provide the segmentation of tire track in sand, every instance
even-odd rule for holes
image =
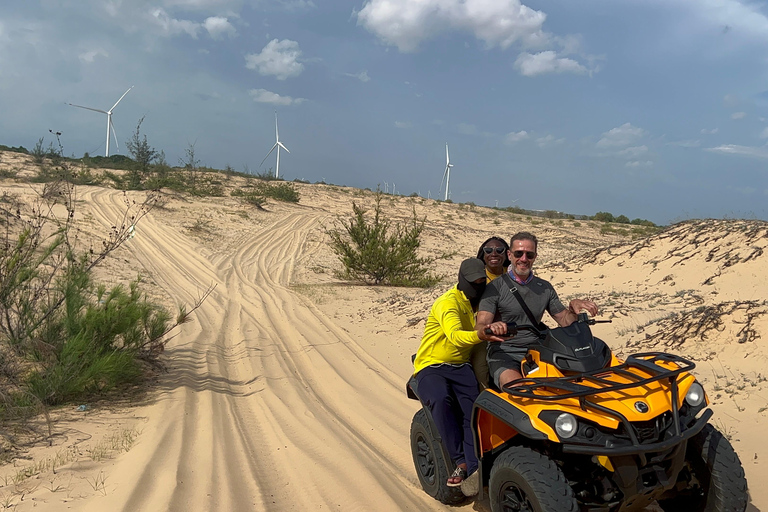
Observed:
[[[286,288],[296,266],[311,259],[314,248],[306,241],[311,230],[328,215],[307,209],[281,214],[272,225],[255,231],[234,254],[205,258],[206,252],[190,239],[166,227],[152,214],[141,221],[137,237],[129,242],[131,253],[170,294],[182,302],[192,302],[210,282],[218,287],[166,348],[169,371],[162,376],[156,402],[138,413],[149,418],[134,449],[110,463],[107,470],[110,492],[105,496],[93,496],[83,505],[89,510],[373,510],[440,510],[442,506],[424,494],[416,480],[410,456],[408,428],[414,407],[404,396],[402,379],[376,361],[361,344],[305,300]],[[106,221],[122,210],[121,193],[93,191],[88,199],[100,205],[96,217]]]

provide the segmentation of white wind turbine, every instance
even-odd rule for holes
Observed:
[[[450,170],[454,165],[450,163],[448,147],[448,143],[446,143],[446,165],[443,177],[441,181],[441,190],[442,188],[442,184],[444,180],[446,185],[445,189],[445,193],[444,200],[448,200],[450,195],[449,192]]]
[[[279,176],[280,149],[281,148],[290,154],[290,152],[283,144],[279,139],[278,126],[277,114],[275,110],[275,119],[276,137],[276,141],[275,143],[267,154],[262,161],[260,165],[261,166],[274,149],[277,148],[277,158],[275,172],[275,177],[278,178]]]
[[[115,143],[119,151],[119,146],[115,131],[112,122],[112,113],[115,108],[134,86],[131,86],[117,101],[108,111],[83,106],[70,103],[68,103],[69,105],[102,113],[107,115],[106,138],[106,147],[105,156],[109,158],[110,134],[110,129],[115,139]]]

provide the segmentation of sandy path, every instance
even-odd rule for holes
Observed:
[[[192,303],[211,282],[218,286],[166,351],[170,371],[161,377],[158,401],[136,414],[149,418],[134,448],[108,465],[106,496],[95,495],[78,504],[86,510],[382,510],[418,510],[441,509],[441,505],[425,495],[416,482],[409,451],[408,427],[415,406],[404,397],[402,379],[366,353],[363,342],[354,339],[309,302],[286,288],[296,267],[308,263],[317,247],[306,241],[310,229],[329,215],[305,208],[243,238],[235,253],[213,255],[190,239],[166,227],[149,216],[142,220],[136,237],[130,241],[132,253],[162,287],[180,302]],[[106,225],[125,208],[119,192],[90,189],[86,201],[101,207],[94,215]]]

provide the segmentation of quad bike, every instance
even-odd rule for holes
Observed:
[[[570,326],[541,331],[533,327],[508,324],[508,337],[528,329],[538,336],[538,342],[530,347],[521,367],[523,377],[499,390],[485,389],[474,403],[472,424],[481,485],[478,499],[482,499],[486,486],[492,511],[549,512],[587,511],[622,512],[642,510],[655,501],[665,512],[744,512],[748,502],[747,484],[741,462],[728,440],[708,422],[713,414],[703,388],[691,373],[695,364],[679,356],[658,352],[635,353],[623,361],[617,358],[603,341],[593,336],[589,327],[597,322],[583,314]],[[415,414],[411,427],[411,447],[418,478],[427,493],[445,504],[456,504],[466,499],[457,488],[445,485],[454,468],[426,406]],[[406,385],[409,398],[418,399],[418,387],[414,377]]]

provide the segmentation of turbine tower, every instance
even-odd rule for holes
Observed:
[[[277,112],[275,110],[275,119],[276,139],[275,143],[267,154],[262,161],[260,165],[261,166],[274,149],[277,148],[277,158],[275,172],[275,178],[279,178],[280,147],[286,151],[286,152],[291,153],[283,144],[279,139],[278,126]]]
[[[117,101],[108,111],[83,106],[70,103],[67,103],[72,106],[89,110],[105,114],[107,115],[106,138],[106,147],[105,156],[109,158],[110,134],[110,129],[115,140],[116,145],[119,151],[119,145],[112,122],[112,112],[120,102],[134,86],[131,86]]]
[[[448,147],[448,143],[446,143],[446,165],[443,177],[441,181],[441,190],[443,181],[446,183],[445,192],[444,200],[447,201],[450,195],[449,192],[450,173],[450,169],[454,165],[450,163]]]

